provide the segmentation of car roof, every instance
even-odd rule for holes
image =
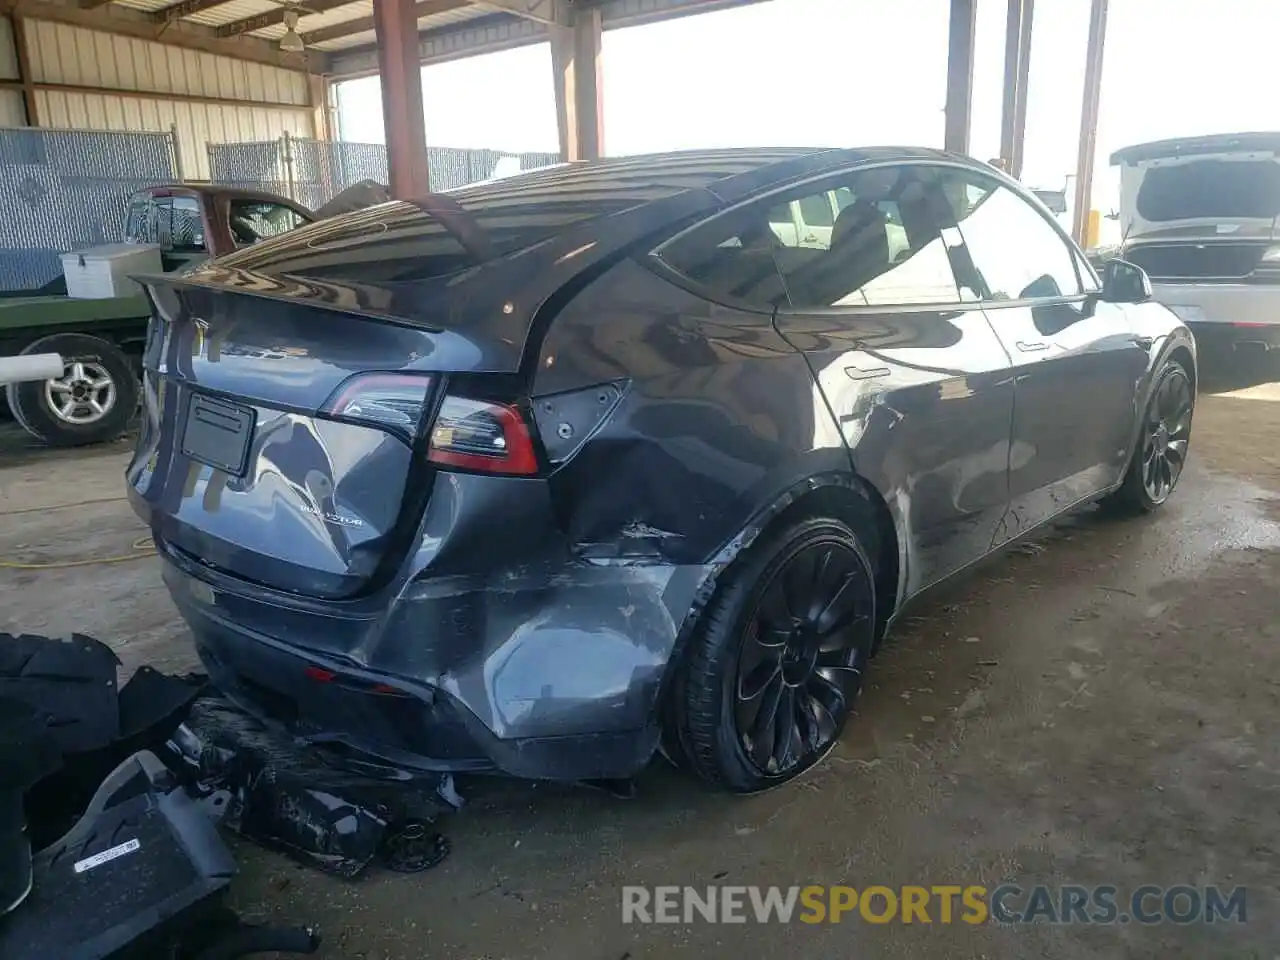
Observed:
[[[486,181],[448,191],[448,195],[462,202],[483,202],[493,195],[509,196],[513,201],[560,194],[567,197],[593,195],[603,201],[632,192],[638,202],[658,200],[689,190],[704,189],[728,199],[728,194],[766,189],[773,184],[873,160],[947,159],[980,165],[968,158],[925,147],[888,146],[856,149],[801,147],[772,147],[696,150],[627,156],[560,164],[496,180]],[[746,190],[726,189],[741,179]]]

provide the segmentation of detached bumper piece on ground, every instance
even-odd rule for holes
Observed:
[[[448,853],[447,841],[428,827],[432,814],[461,803],[447,780],[419,784],[381,768],[376,779],[281,739],[216,696],[201,698],[206,686],[202,677],[174,678],[142,667],[117,694],[117,658],[102,642],[78,635],[66,641],[0,634],[0,956],[7,960],[221,960],[265,952],[314,953],[320,941],[310,930],[243,926],[221,900],[235,872],[235,862],[217,834],[218,819],[244,836],[329,872],[352,878],[374,859],[391,869],[411,872],[435,865]]]
[[[276,930],[243,926],[219,901],[235,873],[235,864],[213,825],[155,754],[143,750],[129,758],[106,779],[78,824],[62,839],[35,856],[31,894],[0,927],[0,956],[17,960],[124,958],[218,960],[268,951],[313,954],[319,940],[308,930]]]
[[[449,852],[447,839],[429,828],[437,814],[462,805],[448,775],[421,780],[388,768],[353,763],[321,748],[302,746],[284,733],[272,730],[221,698],[213,697],[196,701],[187,720],[174,734],[169,747],[180,767],[188,772],[192,790],[234,832],[320,870],[350,879],[361,873],[372,861],[398,872],[417,872],[438,864]]]

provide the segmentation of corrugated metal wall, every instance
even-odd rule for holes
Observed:
[[[250,141],[278,138],[284,132],[303,137],[313,136],[311,112],[267,107],[245,107],[198,102],[46,90],[38,90],[36,96],[41,126],[107,130],[164,131],[176,124],[183,178],[205,180],[210,178],[206,143]]]
[[[27,20],[26,24],[32,80],[38,84],[111,89],[130,93],[50,89],[36,89],[37,108],[40,126],[108,130],[166,131],[176,124],[184,177],[192,179],[209,179],[207,142],[255,141],[279,137],[284,132],[303,137],[315,136],[307,77],[302,73],[47,21]],[[0,125],[23,122],[19,96],[17,121],[5,121],[5,103],[0,99]],[[195,98],[221,99],[240,103],[204,102]]]
[[[0,16],[0,80],[10,80],[17,79],[19,75],[13,32],[10,21],[6,18]],[[25,112],[20,92],[13,90],[0,90],[0,126],[22,126],[25,122]]]
[[[12,80],[19,77],[18,61],[14,44],[14,37],[11,23],[7,17],[0,17],[0,79]]]
[[[15,91],[3,90],[0,94],[0,127],[9,126],[22,126],[25,122],[25,112],[21,94]]]
[[[26,22],[33,79],[36,83],[53,83],[112,88],[159,93],[171,93],[240,100],[306,105],[308,101],[306,76],[302,73],[121,36],[114,36],[64,24],[33,20]]]

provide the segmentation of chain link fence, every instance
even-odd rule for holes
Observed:
[[[0,293],[35,292],[61,278],[61,253],[121,240],[129,197],[139,189],[178,179],[175,133],[88,131],[33,128],[0,128]],[[280,193],[314,209],[354,183],[369,179],[385,184],[389,178],[385,145],[310,140],[286,136],[274,141],[207,144],[213,182]],[[440,191],[559,162],[556,153],[514,154],[495,150],[429,147],[430,188]]]
[[[106,132],[27,128],[0,128],[0,292],[35,291],[61,276],[60,254],[73,250],[121,240],[129,197],[140,188],[176,179],[175,139],[172,133]]]
[[[387,151],[385,145],[311,140],[286,135],[278,140],[241,143],[207,144],[212,181],[285,195],[313,209],[322,205],[342,190],[365,179],[388,183]],[[557,153],[509,153],[493,150],[428,147],[429,183],[433,191],[442,191],[482,180],[559,163]]]

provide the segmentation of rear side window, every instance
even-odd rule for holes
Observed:
[[[989,301],[1009,301],[1074,296],[1082,292],[1077,270],[1077,255],[1074,249],[1038,210],[1013,191],[993,181],[965,171],[954,171],[945,178],[945,192],[977,274],[982,296]]]
[[[150,196],[140,195],[132,198],[128,212],[125,229],[125,239],[130,242],[145,243],[154,243],[155,239],[152,220],[150,215],[151,209]]]
[[[794,241],[777,230],[772,212],[786,207],[778,197],[725,214],[674,238],[657,252],[667,264],[715,294],[763,307],[812,308],[948,304],[961,300],[952,270],[948,240],[958,242],[940,185],[929,169],[909,166],[879,168],[848,174],[836,181],[798,189],[784,196],[802,209],[826,209],[830,225],[824,228],[805,219],[805,235]]]
[[[831,227],[835,224],[828,193],[821,194],[814,194],[801,198],[800,203],[801,215],[806,225]]]

